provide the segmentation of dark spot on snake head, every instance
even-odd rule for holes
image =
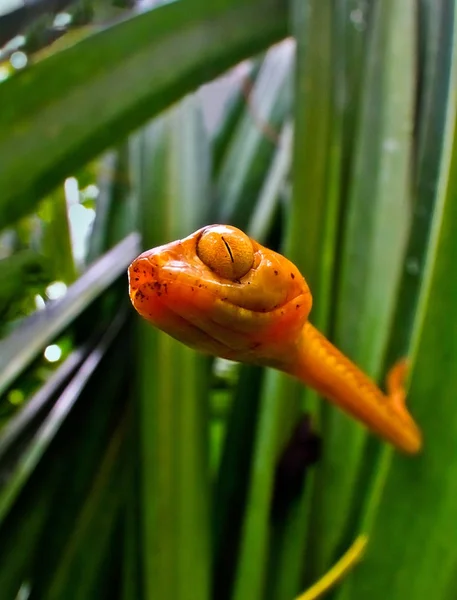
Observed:
[[[295,275],[292,273],[290,274],[292,279],[295,279]]]
[[[276,270],[274,270],[275,277],[276,276],[278,275],[278,271]]]

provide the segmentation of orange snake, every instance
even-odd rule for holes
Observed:
[[[422,443],[420,430],[406,409],[403,383],[406,373],[406,361],[400,361],[390,372],[387,379],[388,394],[384,394],[373,381],[324,337],[307,319],[313,303],[308,285],[296,266],[283,256],[262,246],[237,228],[224,225],[213,225],[202,228],[186,238],[143,252],[129,267],[130,299],[139,314],[161,330],[194,349],[231,360],[272,367],[296,377],[369,427],[373,431],[407,453],[418,453]]]

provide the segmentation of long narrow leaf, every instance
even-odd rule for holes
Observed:
[[[241,545],[241,533],[247,494],[250,479],[253,449],[258,415],[261,384],[263,371],[259,368],[245,365],[240,370],[237,385],[232,404],[232,409],[228,423],[222,459],[216,483],[214,495],[213,555],[214,559],[213,596],[225,600],[231,599],[235,571],[238,561],[238,556]]]
[[[292,4],[293,26],[297,41],[297,54],[293,170],[293,197],[288,218],[287,254],[299,265],[312,291],[314,302],[310,320],[324,332],[328,330],[331,303],[336,240],[335,230],[339,212],[339,178],[341,145],[340,82],[335,86],[333,64],[341,65],[341,53],[334,27],[334,18],[329,4],[325,7],[316,1],[298,2]],[[277,572],[271,582],[270,599],[285,600],[297,594],[303,584],[303,573],[310,570],[319,540],[312,538],[314,521],[308,522],[312,500],[311,496],[313,479],[307,476],[306,483],[281,526],[276,532],[276,548]],[[319,407],[315,393],[306,390],[302,395],[302,403],[313,416],[313,428],[320,428]]]
[[[168,600],[185,600],[191,594],[202,600],[208,599],[210,591],[209,470],[206,447],[207,440],[208,374],[206,359],[142,321],[138,326],[137,351],[138,371],[139,449],[141,460],[140,483],[140,525],[141,529],[143,590],[146,598]],[[208,205],[209,142],[204,130],[200,107],[196,97],[189,97],[182,104],[153,123],[134,143],[134,169],[142,210],[141,226],[145,247],[151,247],[186,235],[203,224]]]
[[[39,416],[48,408],[52,399],[61,388],[71,375],[80,365],[88,351],[90,343],[73,351],[45,383],[27,402],[27,403],[19,412],[5,427],[1,432],[0,441],[0,462],[5,454],[20,437],[23,437],[26,431],[30,429]]]
[[[186,93],[233,65],[286,35],[286,15],[281,1],[252,0],[244,5],[237,1],[235,8],[204,4],[190,11],[186,2],[172,3],[138,15],[90,36],[76,44],[42,61],[0,85],[0,154],[1,158],[0,185],[2,192],[0,207],[0,229],[33,209],[39,197],[50,190],[64,177],[104,150]]]
[[[457,14],[453,15],[453,64],[451,77],[444,152],[441,169],[438,202],[433,224],[432,235],[416,321],[409,401],[424,431],[425,446],[421,456],[414,460],[395,455],[391,466],[378,515],[373,527],[370,549],[366,559],[347,584],[339,597],[354,600],[365,598],[385,598],[386,590],[392,600],[408,597],[415,600],[426,598],[453,598],[455,591],[455,571],[457,563],[457,548],[454,535],[457,510],[455,499],[457,494],[457,464],[454,450],[457,431],[457,413],[455,404],[457,345],[457,279],[451,275],[455,266],[457,231],[457,96],[457,49],[455,33],[457,29]]]
[[[0,342],[0,394],[23,371],[44,347],[49,342],[59,333],[117,278],[123,273],[131,261],[139,252],[139,239],[137,234],[131,234],[97,262],[93,264],[83,276],[70,287],[64,297],[47,306],[44,310],[37,312],[26,320],[7,338]]]
[[[449,71],[452,55],[453,23],[452,19],[453,3],[449,0],[441,0],[437,2],[423,2],[419,4],[419,15],[422,26],[423,62],[423,77],[419,100],[417,134],[417,154],[413,185],[414,197],[414,208],[410,232],[394,321],[396,333],[388,349],[387,361],[390,365],[408,350],[418,296],[423,274],[428,240],[437,191],[445,123],[447,96],[449,85]]]
[[[406,1],[399,3],[388,1],[375,4],[366,60],[362,104],[355,141],[353,170],[350,183],[339,277],[335,331],[335,343],[373,377],[379,378],[392,321],[411,213],[411,191],[412,137],[414,112],[416,28],[415,2]],[[313,578],[322,575],[336,557],[350,513],[350,508],[363,455],[367,431],[332,406],[326,409],[326,431],[329,441],[324,447],[324,458],[320,493],[316,502],[317,520],[320,524],[316,552],[316,571]]]
[[[295,382],[276,371],[267,371],[263,386],[258,424],[256,431],[254,453],[252,460],[251,477],[247,499],[233,595],[234,600],[243,600],[248,597],[252,600],[262,600],[265,596],[266,590],[269,546],[271,530],[270,525],[271,505],[273,496],[276,465],[281,451],[296,422],[301,391]]]
[[[242,118],[238,123],[218,173],[217,182],[217,191],[219,202],[215,212],[217,222],[232,223],[244,228],[247,226],[264,177],[264,173],[273,158],[279,139],[279,135],[284,119],[290,108],[292,85],[291,79],[294,56],[294,46],[289,40],[274,47],[267,53],[246,102],[246,107]]]
[[[13,472],[13,476],[0,491],[0,521],[2,520],[17,495],[32,472],[71,409],[90,378],[98,366],[107,349],[118,332],[125,319],[125,315],[119,315],[113,323],[95,349],[91,352],[58,400],[26,449],[22,454]]]
[[[86,600],[98,597],[99,593],[96,585],[100,571],[105,567],[110,549],[109,544],[112,538],[115,521],[119,514],[127,490],[119,494],[119,482],[126,467],[126,461],[122,454],[125,447],[126,430],[131,423],[131,411],[123,416],[113,434],[108,447],[100,465],[90,492],[76,517],[76,523],[66,544],[58,567],[52,577],[52,584],[46,594],[46,598],[57,600],[63,597],[73,600]],[[92,559],[88,561],[88,551]]]

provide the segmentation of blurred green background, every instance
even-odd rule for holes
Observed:
[[[323,576],[361,534],[369,537],[365,556],[328,594],[335,600],[454,600],[457,596],[457,157],[457,5],[453,0],[180,0],[164,3],[124,0],[37,1],[18,8],[13,2],[0,4],[0,165],[0,600],[292,600]],[[188,235],[203,224],[232,223],[293,260],[304,274],[315,297],[311,320],[380,384],[395,359],[408,354],[412,361],[408,405],[424,431],[424,451],[417,457],[402,457],[300,384],[279,373],[198,355],[140,320],[128,302],[127,265],[142,250]],[[321,456],[314,466],[308,465],[309,420],[321,440]]]

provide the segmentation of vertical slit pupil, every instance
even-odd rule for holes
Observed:
[[[234,258],[230,247],[226,240],[225,240],[223,236],[221,236],[221,238],[225,245],[230,256],[232,263],[234,263]]]

